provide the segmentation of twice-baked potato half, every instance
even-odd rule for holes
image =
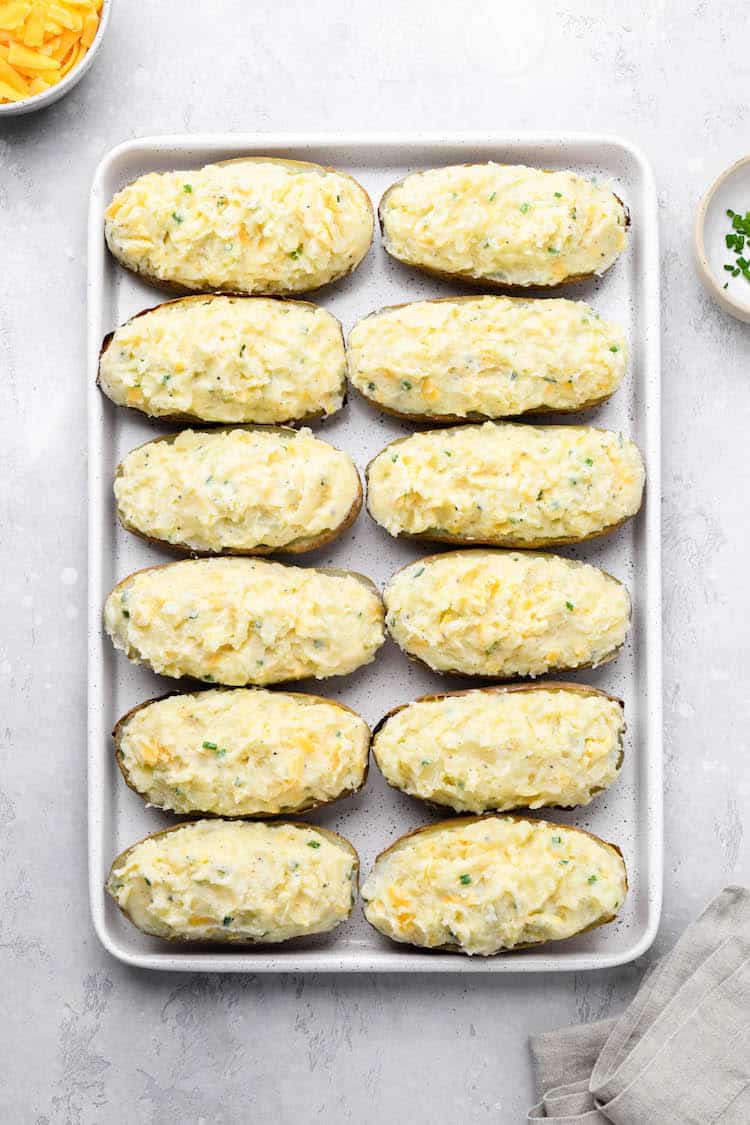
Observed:
[[[362,489],[357,471],[349,455],[314,437],[310,430],[233,428],[228,430],[186,431],[153,440],[129,452],[117,468],[114,484],[117,515],[124,528],[148,540],[194,554],[267,554],[277,551],[300,553],[329,544],[355,521],[362,505]]]
[[[108,596],[104,611],[104,625],[115,646],[136,663],[144,663],[157,673],[176,678],[187,676],[227,686],[263,685],[312,677],[317,679],[346,674],[372,661],[384,641],[383,604],[372,581],[351,571],[295,567],[260,559],[220,558],[175,562],[138,571],[121,581]]]
[[[391,711],[376,728],[372,746],[374,758],[388,784],[416,798],[463,813],[500,812],[518,808],[569,807],[585,805],[615,780],[622,764],[625,727],[622,701],[581,683],[548,683],[498,686],[424,697]]]
[[[113,733],[117,761],[127,785],[151,805],[180,814],[202,813],[227,817],[261,818],[302,813],[358,791],[366,780],[370,731],[362,718],[342,704],[313,695],[238,688],[174,695],[140,704],[118,721]]]
[[[595,566],[553,555],[477,549],[448,552],[415,561],[395,574],[384,591],[387,630],[403,652],[437,672],[505,679],[600,665],[614,659],[628,632],[631,608],[628,592],[620,582]]]
[[[136,314],[105,338],[101,351],[97,383],[105,395],[117,405],[128,407],[152,417],[181,422],[274,424],[308,420],[333,414],[345,402],[346,360],[341,325],[328,311],[306,301],[212,295],[180,298]]]
[[[372,240],[374,222],[371,202],[363,187],[348,174],[308,162],[260,156],[235,159],[197,169],[145,174],[116,193],[105,213],[105,238],[110,251],[123,266],[159,286],[183,292],[211,292],[287,295],[311,291],[349,274],[366,255]]]
[[[288,823],[267,824],[216,819],[184,823],[148,836],[114,859],[105,888],[131,923],[144,933],[166,940],[244,944],[279,943],[297,937],[328,932],[349,917],[357,891],[359,860],[350,842],[333,832],[313,825]]]
[[[440,277],[502,288],[551,287],[603,274],[627,245],[628,212],[620,199],[611,191],[571,171],[551,171],[491,162],[443,167],[414,173],[387,189],[378,208],[385,250],[395,259]]]
[[[394,941],[473,955],[487,955],[575,936],[613,920],[628,893],[625,864],[618,848],[578,828],[511,816],[466,817],[437,823],[400,838],[378,857],[361,891],[366,919],[379,931]]]
[[[613,431],[584,426],[537,425],[488,422],[413,434],[391,443],[367,466],[367,506],[372,517],[392,535],[450,543],[522,548],[536,548],[576,543],[611,532],[639,511],[646,473],[636,444]]]
[[[389,413],[415,421],[455,422],[520,416],[540,412],[569,412],[592,407],[606,400],[620,385],[627,363],[627,344],[621,329],[598,316],[586,303],[561,298],[541,299],[495,296],[430,299],[388,308],[370,314],[355,325],[349,336],[347,353],[350,379],[359,392],[373,405]]]

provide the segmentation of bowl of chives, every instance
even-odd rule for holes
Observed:
[[[694,227],[694,249],[699,275],[708,292],[727,312],[746,323],[750,323],[750,155],[737,161],[720,174],[703,195],[697,210]]]

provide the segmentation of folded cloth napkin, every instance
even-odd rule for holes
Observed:
[[[687,929],[670,954],[654,966],[645,977],[633,1002],[619,1019],[560,1029],[531,1038],[531,1051],[542,1100],[529,1111],[528,1122],[544,1121],[563,1125],[750,1125],[750,890],[735,886],[726,888]]]

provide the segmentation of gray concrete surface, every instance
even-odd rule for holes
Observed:
[[[700,289],[691,263],[691,217],[702,187],[727,163],[750,150],[746,2],[586,0],[376,4],[204,0],[116,1],[107,41],[92,72],[66,100],[42,113],[0,124],[0,538],[2,585],[0,766],[0,941],[4,1015],[0,1023],[0,1121],[5,1125],[92,1125],[96,1123],[289,1123],[300,1120],[519,1123],[532,1096],[527,1033],[617,1012],[633,993],[643,967],[552,978],[261,978],[160,976],[126,970],[101,951],[89,925],[85,865],[85,609],[84,228],[88,182],[101,153],[121,139],[159,132],[237,130],[576,128],[616,132],[637,141],[653,162],[660,191],[664,322],[664,489],[666,734],[666,879],[663,924],[653,954],[668,946],[709,897],[727,882],[749,879],[750,849],[743,822],[750,789],[747,653],[750,462],[750,330],[718,311]]]

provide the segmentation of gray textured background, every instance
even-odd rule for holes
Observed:
[[[633,993],[643,967],[561,977],[267,978],[161,976],[126,970],[100,950],[89,924],[85,870],[84,763],[85,470],[83,377],[86,196],[93,169],[105,150],[122,139],[160,131],[576,128],[617,132],[639,143],[653,163],[660,192],[664,321],[666,880],[663,924],[654,952],[667,947],[708,898],[727,882],[748,879],[750,850],[742,822],[749,795],[747,649],[750,462],[750,330],[719,312],[700,290],[691,261],[691,216],[702,189],[723,166],[750,149],[746,2],[580,0],[564,3],[461,0],[442,5],[332,0],[325,6],[297,0],[248,4],[240,0],[116,0],[108,37],[93,71],[67,99],[46,112],[0,124],[0,510],[2,564],[0,842],[0,948],[4,1011],[0,1027],[1,1125],[157,1122],[214,1123],[379,1120],[520,1122],[532,1096],[527,1033],[617,1012]]]

